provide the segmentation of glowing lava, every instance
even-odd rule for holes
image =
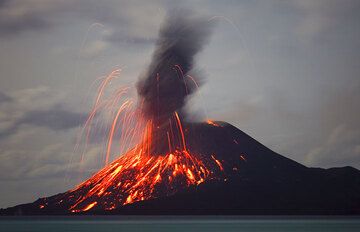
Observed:
[[[211,155],[213,160],[201,160],[199,156],[191,154],[186,148],[185,143],[185,139],[183,136],[182,145],[183,149],[173,147],[173,151],[165,154],[155,155],[149,155],[150,140],[148,140],[130,151],[100,171],[87,181],[81,184],[75,189],[68,192],[69,198],[76,198],[76,201],[69,210],[76,212],[86,211],[96,206],[101,209],[110,210],[114,209],[122,205],[129,204],[138,201],[167,196],[171,195],[182,189],[191,185],[198,185],[210,178],[216,178],[214,168],[217,164],[219,171],[223,171],[221,162]],[[179,127],[182,132],[182,127],[179,120]],[[76,197],[78,193],[85,193]]]
[[[169,151],[164,154],[159,154],[155,155],[151,154],[152,141],[153,137],[151,121],[147,123],[145,136],[143,142],[104,168],[91,178],[83,183],[73,190],[68,192],[68,199],[77,199],[69,210],[72,212],[80,212],[89,210],[94,207],[96,207],[106,210],[111,210],[123,205],[129,204],[134,202],[172,195],[178,191],[192,185],[198,185],[210,178],[216,178],[216,173],[223,170],[221,162],[212,155],[210,159],[203,159],[198,155],[191,154],[186,147],[186,141],[183,128],[178,114],[175,112],[173,117],[176,122],[176,126],[180,139],[178,144],[174,137],[174,128],[167,132],[168,137]]]

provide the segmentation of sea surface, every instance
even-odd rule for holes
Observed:
[[[0,232],[77,232],[84,231],[88,232],[97,231],[103,232],[122,231],[155,231],[159,232],[166,231],[172,231],[199,232],[204,231],[209,232],[216,231],[225,232],[229,231],[246,232],[254,232],[263,231],[272,232],[293,231],[316,232],[320,231],[331,232],[360,232],[360,217],[285,217],[263,216],[220,217],[214,216],[181,216],[137,217],[115,216],[102,217],[96,216],[48,217],[0,217]]]

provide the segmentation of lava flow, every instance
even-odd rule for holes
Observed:
[[[177,123],[176,127],[181,138],[179,144],[174,140],[175,134],[169,135],[168,139],[168,153],[160,154],[155,155],[151,154],[152,148],[152,134],[151,129],[153,126],[150,121],[147,126],[144,142],[134,148],[104,168],[91,178],[78,186],[77,188],[68,192],[67,197],[70,202],[76,199],[70,209],[73,212],[81,212],[89,210],[94,207],[104,210],[112,210],[124,205],[139,201],[168,196],[174,194],[180,190],[193,185],[198,185],[211,178],[215,179],[220,177],[219,173],[223,171],[221,161],[217,160],[213,154],[210,159],[205,159],[199,155],[192,154],[187,148],[182,125],[175,111],[174,118]]]

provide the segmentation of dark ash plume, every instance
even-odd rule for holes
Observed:
[[[158,125],[171,116],[174,111],[180,111],[186,102],[186,98],[196,90],[194,82],[188,75],[194,65],[194,56],[201,50],[208,40],[213,24],[206,18],[199,17],[188,11],[171,11],[168,15],[164,24],[160,30],[154,53],[150,64],[144,75],[143,74],[137,84],[137,89],[142,106],[142,111],[146,117],[154,120]],[[194,80],[199,84],[198,80]]]

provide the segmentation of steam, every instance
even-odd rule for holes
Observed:
[[[194,68],[194,58],[197,53],[201,51],[208,40],[212,30],[213,24],[209,20],[202,17],[195,16],[193,12],[182,10],[169,12],[165,22],[160,30],[159,35],[150,65],[146,71],[140,78],[137,84],[137,90],[141,100],[141,108],[145,117],[152,119],[159,124],[171,116],[175,111],[182,112],[182,108],[186,103],[187,97],[196,91],[196,86],[195,81],[199,86],[202,82],[194,77],[189,77],[189,72]]]

